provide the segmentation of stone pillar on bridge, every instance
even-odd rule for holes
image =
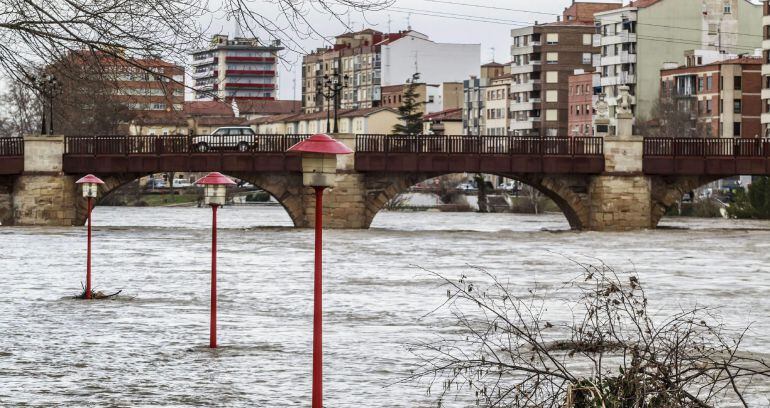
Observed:
[[[633,134],[633,115],[630,109],[633,100],[627,89],[621,89],[618,99],[615,130],[614,134],[601,134],[604,138],[605,172],[593,178],[590,184],[590,218],[587,230],[630,230],[654,227],[651,215],[651,179],[643,174],[643,137]]]
[[[16,180],[13,187],[12,199],[13,225],[40,225],[69,226],[73,225],[76,218],[76,207],[79,197],[74,177],[62,173],[62,158],[64,151],[64,137],[59,135],[26,135],[24,139],[24,171]]]
[[[336,181],[336,186],[324,192],[324,221],[325,227],[334,229],[347,228],[356,229],[367,228],[366,217],[366,193],[364,189],[364,174],[355,171],[355,154],[338,156]],[[313,228],[315,219],[315,205],[314,192],[312,188],[305,188],[303,197],[305,225]],[[333,137],[355,151],[355,134],[334,134]]]

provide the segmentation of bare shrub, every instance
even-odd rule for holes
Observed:
[[[575,262],[581,270],[580,276],[550,293],[532,289],[523,296],[518,295],[493,275],[481,270],[479,278],[475,280],[463,275],[458,281],[430,272],[441,280],[449,298],[435,312],[446,310],[461,331],[431,341],[410,345],[409,350],[421,359],[420,367],[405,381],[426,380],[430,391],[437,391],[438,407],[454,396],[464,402],[488,407],[710,407],[729,401],[747,407],[746,386],[754,379],[768,380],[770,369],[767,361],[739,350],[745,332],[730,332],[708,308],[697,307],[662,318],[650,316],[648,298],[637,275],[620,276],[606,264],[592,265]],[[568,313],[563,322],[548,319],[546,299],[564,299]]]

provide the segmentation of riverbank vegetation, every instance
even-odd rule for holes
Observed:
[[[578,408],[619,407],[709,407],[730,404],[749,407],[747,385],[753,381],[768,383],[770,379],[770,365],[763,359],[741,350],[745,330],[730,331],[709,308],[697,306],[665,317],[651,314],[659,308],[651,304],[637,274],[621,275],[605,264],[594,265],[575,262],[580,271],[578,278],[555,290],[535,289],[523,291],[482,270],[475,270],[476,279],[463,275],[458,281],[430,272],[440,279],[447,293],[447,301],[432,313],[448,312],[449,320],[457,329],[433,340],[410,345],[409,349],[422,363],[408,380],[425,381],[441,407],[443,401],[458,399],[486,407],[560,407]],[[564,299],[569,315],[548,313],[548,305],[556,299]]]
[[[770,177],[765,176],[754,178],[748,188],[748,191],[742,188],[736,189],[733,202],[727,209],[728,215],[733,218],[764,219],[770,219]]]

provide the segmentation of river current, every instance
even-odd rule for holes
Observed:
[[[85,302],[69,298],[79,292],[85,273],[85,228],[1,227],[0,236],[0,406],[204,406],[309,407],[311,367],[313,235],[311,230],[294,229],[282,207],[228,207],[219,211],[219,350],[208,350],[210,210],[205,208],[145,208],[99,207],[94,211],[93,280],[95,289],[106,292],[123,291],[120,300]],[[562,214],[528,215],[422,212],[381,212],[370,230],[325,230],[324,305],[325,399],[327,407],[435,407],[434,397],[426,395],[425,384],[400,383],[417,364],[404,344],[431,337],[449,323],[423,316],[446,300],[446,291],[423,268],[451,276],[473,273],[469,266],[480,266],[520,288],[561,285],[580,273],[568,258],[601,260],[621,271],[636,270],[646,287],[653,310],[663,313],[694,305],[709,306],[732,326],[752,325],[744,341],[747,350],[770,356],[770,222],[664,218],[661,229],[626,233],[571,232]],[[756,406],[770,406],[766,395],[753,395]]]

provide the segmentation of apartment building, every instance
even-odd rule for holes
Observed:
[[[595,29],[592,23],[575,19],[569,20],[568,8],[565,12],[564,21],[560,19],[552,23],[541,24],[510,30],[513,38],[511,71],[512,75],[510,113],[511,117],[510,130],[516,135],[549,136],[568,135],[568,77],[577,69],[593,71],[593,55],[599,51],[593,44],[593,34]],[[605,4],[606,7],[619,6],[616,4]],[[574,7],[586,3],[574,3]]]
[[[592,119],[593,113],[593,107],[596,100],[596,96],[593,89],[594,76],[599,74],[592,72],[583,72],[579,71],[568,77],[568,124],[569,136],[593,136],[594,134]]]
[[[492,78],[510,74],[510,64],[496,63],[495,61],[481,65],[480,70],[480,78],[474,75],[463,81],[463,101],[462,108],[463,134],[468,135],[482,135],[486,134],[486,113],[485,109],[486,99],[486,89],[489,85]]]
[[[644,118],[649,117],[652,108],[659,95],[655,86],[637,86],[637,84],[651,84],[660,82],[660,70],[665,62],[680,61],[684,52],[691,49],[712,50],[722,53],[744,54],[751,53],[760,46],[761,7],[746,0],[638,0],[625,7],[595,14],[597,34],[596,45],[601,46],[601,56],[595,65],[601,75],[599,84],[610,105],[610,117],[614,118],[614,105],[618,86],[627,85],[636,98],[635,115]]]
[[[762,133],[764,137],[770,137],[770,1],[764,0],[762,4],[763,15],[762,20],[762,60],[763,64],[761,70],[763,88],[761,92],[762,111],[761,115]]]
[[[208,49],[195,51],[191,54],[193,70],[192,74],[195,91],[193,96],[198,100],[210,100],[214,99],[225,100],[277,100],[278,84],[278,72],[276,66],[279,51],[283,50],[279,41],[274,41],[269,44],[263,44],[258,38],[248,38],[236,37],[231,39],[226,35],[214,35]]]
[[[762,57],[742,57],[702,65],[686,66],[660,70],[660,94],[672,100],[676,109],[689,114],[692,121],[692,134],[682,136],[703,137],[758,137],[762,135],[760,116],[761,112],[762,66]]]
[[[510,73],[489,79],[489,85],[484,89],[485,101],[484,107],[485,119],[485,129],[484,134],[497,136],[508,135],[510,122],[509,114],[510,100],[510,92],[512,75]]]
[[[382,86],[404,85],[416,71],[420,73],[420,79],[426,83],[435,84],[447,82],[457,82],[471,75],[478,74],[478,61],[480,57],[480,44],[468,44],[437,43],[429,39],[426,35],[413,30],[400,31],[396,33],[383,33],[369,28],[355,33],[347,33],[336,37],[335,45],[329,48],[323,48],[303,57],[302,82],[302,100],[304,113],[322,110],[329,102],[319,95],[318,85],[337,72],[340,78],[347,77],[346,86],[341,91],[339,103],[341,109],[359,109],[380,106],[382,99]]]

